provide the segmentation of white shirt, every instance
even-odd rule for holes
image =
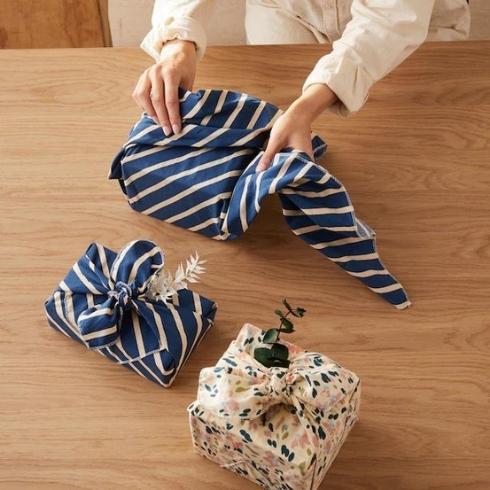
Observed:
[[[468,37],[470,20],[469,8],[465,0],[266,0],[304,18],[320,31],[324,32],[332,43],[332,51],[319,59],[302,86],[303,93],[313,83],[326,83],[339,99],[332,109],[341,115],[348,115],[359,110],[365,104],[371,86],[394,69],[426,40],[460,40]],[[141,43],[141,48],[158,62],[163,42],[177,38],[193,41],[196,45],[198,60],[203,57],[207,43],[206,28],[210,15],[219,4],[219,0],[156,0],[152,17],[152,28]]]

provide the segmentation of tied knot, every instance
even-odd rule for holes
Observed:
[[[268,385],[269,393],[271,397],[281,400],[283,403],[290,404],[290,397],[293,389],[292,384],[294,383],[295,377],[293,373],[289,371],[285,371],[281,368],[271,368],[272,373]]]
[[[116,298],[117,302],[117,306],[121,308],[122,310],[126,310],[130,308],[130,304],[132,296],[132,290],[130,286],[122,281],[118,281],[115,286],[114,290],[109,293]]]

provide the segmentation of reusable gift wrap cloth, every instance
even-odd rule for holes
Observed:
[[[113,160],[109,178],[118,180],[132,208],[143,213],[219,240],[235,239],[244,232],[260,210],[261,201],[266,195],[275,193],[279,195],[286,221],[295,234],[398,308],[403,309],[410,304],[404,289],[383,265],[376,249],[374,231],[356,217],[348,193],[342,184],[324,168],[312,161],[306,153],[287,146],[276,155],[271,166],[264,172],[256,173],[256,168],[273,124],[283,111],[271,104],[243,93],[223,90],[209,89],[192,92],[180,88],[180,105],[183,127],[179,134],[166,137],[161,128],[145,113],[131,130],[128,139]],[[315,134],[312,143],[315,159],[325,153],[326,143]]]
[[[253,358],[253,350],[262,346],[263,331],[251,325],[244,325],[236,340],[232,342],[215,367],[205,368],[200,373],[197,400],[188,407],[190,424],[194,446],[197,452],[224,467],[269,489],[292,490],[317,489],[358,416],[360,400],[360,381],[356,375],[319,353],[306,351],[295,345],[281,340],[289,348],[290,368],[267,368]]]
[[[141,240],[129,243],[117,254],[97,243],[91,243],[84,255],[73,266],[58,287],[45,303],[45,309],[49,324],[80,343],[110,359],[165,387],[169,386],[188,357],[212,325],[216,310],[215,303],[187,289],[179,289],[170,303],[150,299],[147,294],[149,284],[155,273],[163,269],[163,254],[161,249],[152,242]]]

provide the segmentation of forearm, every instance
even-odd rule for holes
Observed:
[[[192,41],[195,45],[198,59],[203,58],[207,43],[206,29],[215,4],[216,0],[155,0],[152,16],[152,29],[145,37],[141,43],[140,47],[157,61],[159,60],[163,44],[168,41],[174,39],[181,39],[187,41]]]
[[[341,38],[333,43],[332,52],[320,59],[305,81],[303,87],[303,94],[314,84],[325,84],[335,93],[338,99],[334,105],[339,113],[345,115],[358,111],[363,105],[373,84],[391,71],[414,51],[425,39],[428,31],[434,0],[388,0],[384,2],[374,2],[370,0],[354,0],[352,6],[352,19],[346,27]]]
[[[311,125],[314,120],[323,112],[337,102],[337,95],[325,84],[312,84],[291,105],[287,110],[294,114],[296,120],[307,125]]]

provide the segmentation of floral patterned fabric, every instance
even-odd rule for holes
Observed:
[[[289,349],[290,368],[266,368],[252,357],[255,347],[263,347],[263,331],[251,325],[244,325],[240,333],[214,367],[203,369],[200,374],[197,400],[188,407],[193,442],[196,451],[222,466],[255,482],[265,488],[285,490],[317,489],[350,430],[358,418],[360,398],[360,380],[355,374],[319,353],[306,351],[295,345],[281,340]]]

